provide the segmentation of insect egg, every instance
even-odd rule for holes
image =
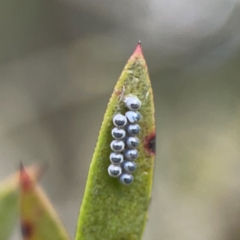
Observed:
[[[141,101],[135,96],[129,96],[131,97],[127,97],[125,101],[125,104],[128,109],[133,110],[138,110],[141,106]]]
[[[131,137],[127,138],[127,143],[128,147],[132,148],[136,148],[137,147],[139,143],[139,139],[135,137]]]
[[[115,152],[120,152],[124,150],[125,145],[123,141],[115,140],[113,140],[110,145],[111,149]]]
[[[127,126],[127,132],[131,135],[137,135],[140,131],[140,126],[137,124],[131,124]]]
[[[126,125],[127,124],[127,120],[125,116],[119,113],[117,114],[113,117],[113,124],[117,127],[122,127]]]
[[[116,177],[120,176],[122,172],[122,168],[119,166],[111,164],[108,168],[108,174],[112,177]]]
[[[126,161],[123,163],[123,167],[125,171],[131,173],[135,171],[136,169],[136,164],[134,162],[130,161]]]
[[[138,151],[135,149],[129,149],[125,151],[125,156],[127,160],[133,161],[138,158]]]
[[[125,115],[127,118],[131,123],[135,123],[139,121],[141,117],[139,112],[135,111],[137,112],[131,111],[127,111],[125,114]]]
[[[126,135],[126,131],[124,129],[120,129],[116,127],[112,129],[112,134],[113,138],[117,139],[121,139],[125,137]]]
[[[133,176],[131,174],[125,173],[121,175],[119,180],[120,180],[121,183],[125,185],[128,185],[132,183],[133,181]]]
[[[111,153],[109,159],[110,157],[110,161],[114,164],[119,164],[123,162],[123,155],[119,153]]]

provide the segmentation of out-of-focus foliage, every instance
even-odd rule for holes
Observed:
[[[138,40],[142,40],[144,54],[148,64],[155,96],[157,135],[158,135],[156,164],[152,203],[145,238],[149,240],[157,240],[162,239],[177,240],[239,240],[240,214],[239,204],[240,192],[239,158],[240,130],[239,124],[240,110],[240,60],[239,35],[240,9],[239,0],[167,1],[168,0],[98,1],[34,0],[20,1],[0,1],[0,113],[0,178],[4,178],[18,163],[21,158],[26,162],[39,161],[49,163],[50,167],[43,184],[71,232],[75,233],[75,226],[89,166],[98,132],[109,96],[128,56]],[[19,240],[19,235],[15,234],[12,239]]]
[[[18,209],[19,205],[19,173],[16,173],[8,179],[2,182],[1,181],[0,190],[0,238],[1,240],[5,240],[9,239],[9,237],[15,226],[15,224],[19,216],[18,213],[19,213]],[[40,176],[41,170],[38,166],[33,166],[26,169],[29,175],[29,178],[34,179],[36,179]]]
[[[37,183],[29,176],[27,171],[21,165],[20,174],[20,210],[21,226],[22,238],[25,240],[41,240],[48,239],[65,240],[69,240],[70,238],[68,234],[57,215],[53,207],[43,191]]]

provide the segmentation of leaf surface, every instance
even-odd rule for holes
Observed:
[[[142,52],[141,46],[139,43],[136,49],[128,61],[115,87],[107,107],[90,167],[86,186],[79,217],[75,240],[138,240],[142,238],[143,233],[147,217],[147,213],[151,196],[155,151],[155,125],[153,95],[146,64]],[[110,177],[107,170],[110,164],[109,157],[111,151],[110,144],[113,139],[111,135],[111,131],[114,126],[112,122],[113,116],[117,113],[125,114],[127,110],[123,99],[130,94],[137,96],[143,104],[139,110],[141,117],[139,123],[141,130],[138,136],[140,143],[138,148],[139,152],[139,156],[136,161],[137,169],[133,174],[134,180],[131,185],[124,185],[120,183],[118,179]]]

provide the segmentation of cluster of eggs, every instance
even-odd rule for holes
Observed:
[[[136,135],[140,132],[140,127],[137,123],[140,119],[140,114],[137,110],[141,107],[141,103],[139,99],[135,96],[130,96],[125,98],[125,105],[129,110],[123,116],[121,113],[117,113],[113,118],[113,123],[115,127],[112,130],[112,136],[114,139],[110,145],[112,152],[110,156],[111,165],[108,168],[108,174],[112,177],[119,177],[120,183],[127,185],[133,183],[133,178],[132,174],[136,169],[136,163],[133,161],[136,160],[138,156],[138,152],[137,147],[139,144],[139,140]]]

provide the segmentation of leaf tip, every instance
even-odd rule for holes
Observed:
[[[140,55],[144,55],[142,53],[142,48],[141,41],[139,40],[137,45],[134,51],[132,56]]]
[[[32,186],[33,184],[31,179],[24,167],[23,163],[21,161],[20,163],[20,188],[24,191],[28,190],[28,189],[32,188]]]
[[[20,160],[19,168],[20,172],[24,171],[24,166],[22,162]]]

